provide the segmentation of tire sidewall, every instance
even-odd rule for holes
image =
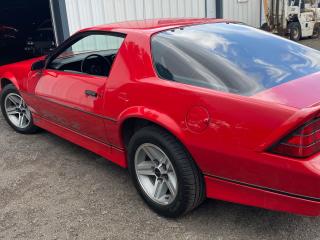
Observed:
[[[183,179],[181,176],[181,171],[179,167],[179,162],[177,162],[175,154],[172,150],[170,145],[159,136],[159,134],[156,134],[151,131],[147,134],[143,131],[139,131],[131,140],[128,149],[128,158],[129,172],[135,186],[139,191],[139,193],[147,204],[154,210],[158,213],[167,217],[175,217],[176,213],[179,212],[179,208],[181,208],[181,204],[183,204],[184,194],[183,190],[181,186]],[[173,202],[167,205],[161,205],[153,201],[145,192],[143,188],[140,184],[135,169],[135,154],[137,149],[144,143],[150,143],[155,145],[159,147],[167,155],[171,162],[176,173],[177,177],[177,183],[178,189],[177,194]]]
[[[317,24],[314,29],[314,32],[312,38],[317,39],[320,37],[320,24]]]
[[[293,24],[292,22],[289,26],[290,32],[290,39],[294,41],[299,41],[301,38],[301,28],[299,23],[295,22]],[[293,32],[293,30],[295,30],[298,32],[298,36],[296,39]]]
[[[8,94],[13,93],[14,93],[22,97],[21,95],[15,87],[11,84],[9,84],[3,88],[0,98],[1,111],[7,123],[17,132],[25,134],[32,133],[36,131],[36,128],[33,122],[33,118],[31,113],[31,115],[30,124],[25,128],[20,128],[15,126],[10,120],[7,115],[5,108],[5,99]]]

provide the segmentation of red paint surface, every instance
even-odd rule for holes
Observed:
[[[320,77],[320,72],[314,74],[280,85],[257,94],[254,98],[285,105],[290,106],[301,109],[312,106],[318,106],[320,102],[319,94],[320,92],[320,83],[319,85]]]
[[[209,113],[206,108],[201,107],[197,106],[191,108],[186,117],[186,122],[189,130],[193,131],[194,132],[202,132],[209,126],[210,122],[210,117]]]
[[[273,189],[284,193],[280,194],[219,180],[213,180],[206,176],[206,185],[208,197],[272,209],[308,215],[320,215],[318,202],[289,197],[285,193],[320,199],[320,154],[301,160],[267,153],[266,149],[306,121],[318,114],[320,108],[317,104],[320,98],[320,81],[316,81],[320,74],[315,74],[268,90],[252,97],[240,96],[158,79],[153,67],[150,46],[150,37],[156,32],[175,27],[193,24],[220,21],[216,20],[157,20],[116,24],[92,28],[90,30],[122,32],[128,34],[121,48],[108,78],[95,77],[48,70],[41,72],[30,72],[30,66],[36,59],[26,61],[1,67],[0,72],[1,79],[9,79],[20,90],[31,109],[38,125],[56,134],[99,154],[124,167],[127,166],[125,150],[121,133],[124,122],[131,118],[146,119],[165,128],[180,140],[193,157],[196,163],[205,175],[215,176],[269,189]],[[88,97],[83,92],[88,89],[97,91],[99,96],[95,99]],[[197,109],[193,110],[195,106],[201,106],[201,110]],[[206,121],[206,111],[210,120]],[[193,131],[193,127],[202,131]]]

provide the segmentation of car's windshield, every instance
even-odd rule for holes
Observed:
[[[316,72],[320,71],[320,52],[312,49],[282,38],[242,24],[224,23],[214,23],[208,24],[198,25],[166,31],[155,35],[152,39],[152,51],[155,66],[160,77],[165,79],[184,83],[242,95],[252,95],[258,92]]]

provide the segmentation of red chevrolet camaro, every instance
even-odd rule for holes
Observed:
[[[72,36],[48,56],[0,67],[1,91],[1,110],[8,124],[16,131],[22,133],[34,133],[40,128],[47,130],[98,154],[129,170],[136,188],[147,204],[156,212],[166,217],[177,217],[197,207],[207,197],[275,210],[311,216],[320,216],[320,52],[237,22],[209,19],[162,19],[120,23],[85,29]]]

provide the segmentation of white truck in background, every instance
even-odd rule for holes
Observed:
[[[320,33],[320,2],[317,0],[264,0],[265,13],[267,21],[262,27],[263,29],[282,35],[289,35],[290,39],[298,42],[301,38],[308,37],[319,37]]]

